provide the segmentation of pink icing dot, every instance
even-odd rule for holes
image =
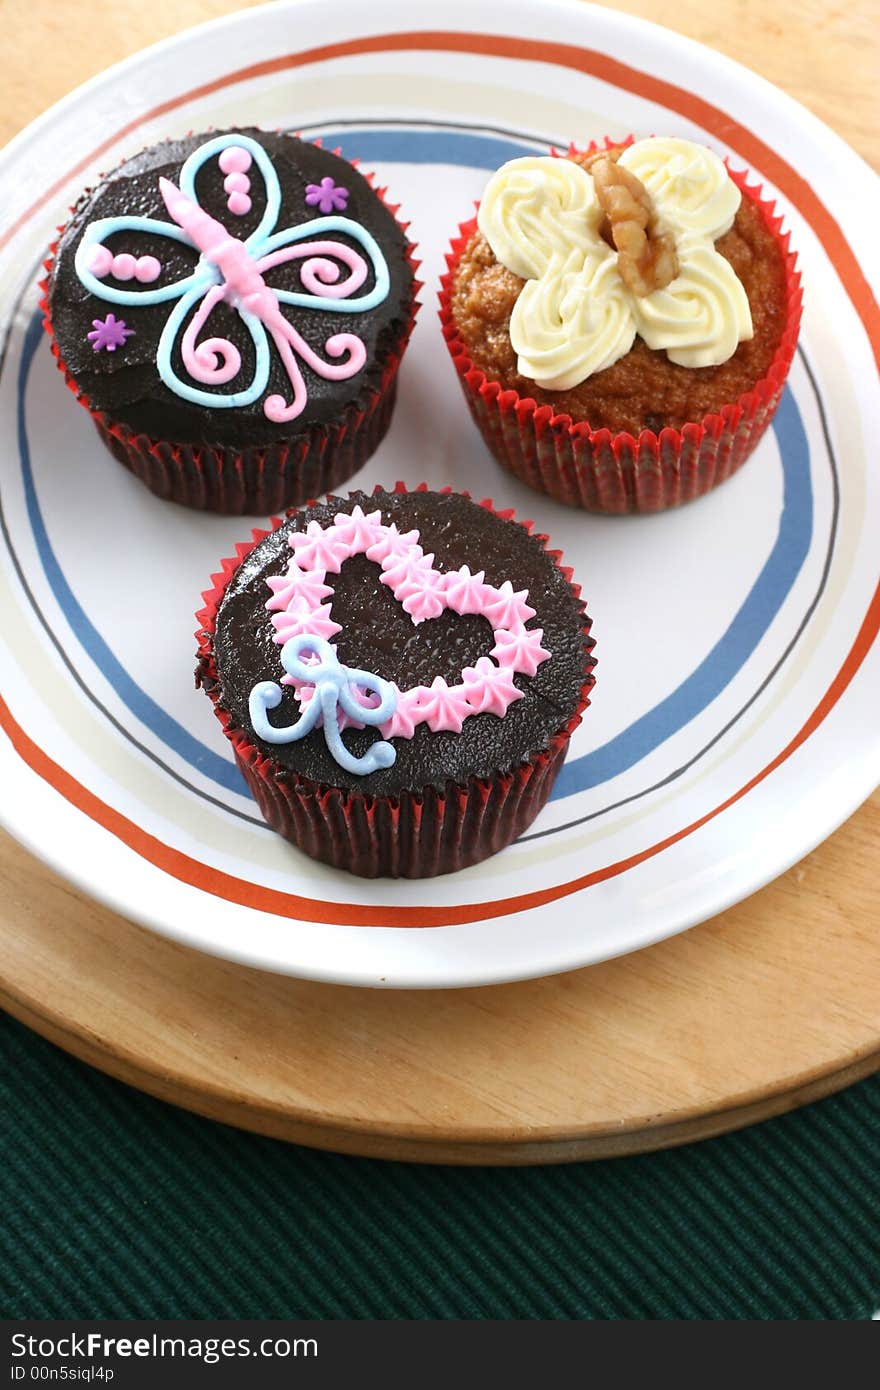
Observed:
[[[161,264],[157,258],[149,255],[138,258],[135,267],[135,277],[139,283],[150,283],[156,280],[161,272]]]
[[[109,274],[113,263],[113,256],[110,249],[103,245],[97,244],[92,248],[88,268],[97,278],[102,278]]]
[[[251,167],[252,157],[249,151],[241,147],[231,146],[221,152],[218,162],[222,171],[226,174],[246,171]]]
[[[114,278],[125,281],[135,278],[137,262],[135,257],[128,253],[123,253],[112,258],[111,271]]]
[[[227,204],[229,210],[233,215],[242,216],[251,210],[252,203],[250,198],[246,193],[235,191],[230,194]]]
[[[227,175],[224,181],[224,190],[228,193],[237,192],[247,193],[250,186],[250,180],[246,174],[242,172],[235,171]]]

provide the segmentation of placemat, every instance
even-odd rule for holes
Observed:
[[[880,1303],[880,1075],[795,1113],[716,1140],[652,1155],[565,1167],[521,1169],[457,1169],[385,1163],[314,1152],[227,1128],[155,1101],[95,1072],[4,1016],[0,1021],[0,1102],[5,1118],[0,1149],[0,1306],[5,1317],[102,1318],[758,1318],[868,1318]]]

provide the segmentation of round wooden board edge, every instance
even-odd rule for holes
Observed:
[[[721,1109],[684,1109],[674,1120],[645,1120],[634,1126],[595,1126],[571,1137],[552,1133],[530,1138],[528,1130],[511,1127],[511,1138],[481,1137],[472,1130],[444,1139],[365,1125],[318,1123],[306,1115],[253,1103],[246,1096],[192,1083],[187,1077],[153,1071],[140,1059],[113,1049],[111,1044],[31,1006],[0,981],[0,1006],[24,1025],[83,1062],[151,1096],[215,1121],[290,1143],[353,1156],[394,1161],[465,1166],[524,1166],[584,1162],[647,1153],[712,1138],[777,1116],[828,1096],[880,1070],[880,1047],[872,1047],[848,1059],[756,1091]]]

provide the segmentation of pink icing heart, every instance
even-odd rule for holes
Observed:
[[[398,690],[396,711],[380,729],[384,738],[411,738],[421,722],[435,732],[460,732],[464,719],[473,714],[489,712],[501,717],[522,694],[513,683],[516,674],[532,677],[550,654],[541,645],[543,630],[524,626],[535,615],[526,590],[516,592],[508,579],[499,588],[485,582],[483,571],[473,575],[467,566],[448,572],[435,569],[433,555],[424,555],[417,530],[402,534],[394,523],[384,524],[379,510],[367,515],[358,504],[350,513],[338,513],[325,528],[313,519],[304,531],[291,533],[289,544],[295,553],[285,575],[267,579],[273,595],[267,602],[278,645],[303,632],[312,632],[329,639],[343,629],[331,617],[332,590],[326,576],[340,572],[344,561],[362,553],[382,567],[382,577],[415,625],[448,611],[485,616],[492,624],[494,641],[492,652],[461,672],[459,683],[451,685],[439,675],[430,684]],[[281,682],[298,686],[297,697],[306,704],[315,688],[286,675]]]

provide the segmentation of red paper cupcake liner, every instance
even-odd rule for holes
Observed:
[[[769,369],[750,391],[682,429],[644,430],[638,435],[592,428],[491,380],[473,362],[453,318],[451,304],[453,284],[462,253],[478,226],[475,217],[462,224],[446,258],[447,271],[442,278],[439,299],[442,330],[472,417],[497,461],[530,487],[566,504],[601,513],[652,512],[670,508],[700,496],[731,476],[752,453],[776,411],[796,348],[802,309],[802,290],[796,259],[773,203],[763,198],[761,186],[748,183],[748,173],[727,169],[733,181],[754,204],[783,252],[786,284],[786,326]],[[605,146],[622,143],[606,139]],[[586,153],[599,148],[594,141]]]
[[[297,506],[342,484],[364,465],[381,442],[389,426],[395,401],[398,370],[415,323],[419,305],[416,296],[422,284],[415,276],[420,264],[415,258],[415,246],[407,240],[406,260],[414,275],[406,328],[394,351],[387,353],[380,382],[364,391],[360,400],[347,406],[334,424],[316,425],[283,441],[261,447],[239,447],[202,444],[181,444],[136,433],[107,413],[95,409],[72,377],[60,353],[49,316],[48,284],[59,240],[64,230],[63,225],[44,265],[47,274],[41,282],[43,326],[50,339],[53,354],[70,390],[91,415],[99,434],[111,453],[158,497],[200,510],[226,514],[265,514]],[[375,188],[375,175],[366,172],[363,176],[406,234],[410,223],[398,220],[399,205],[387,202],[387,188]]]
[[[365,877],[428,877],[467,867],[503,849],[526,829],[544,806],[564,759],[572,733],[579,725],[594,683],[591,624],[570,569],[563,565],[560,551],[548,551],[570,586],[583,615],[584,681],[578,706],[566,724],[551,737],[546,747],[511,771],[484,778],[472,777],[462,784],[449,782],[441,793],[434,786],[389,797],[378,797],[318,784],[293,771],[280,769],[275,761],[261,752],[222,705],[214,649],[217,612],[230,578],[253,549],[286,519],[272,518],[270,530],[253,530],[251,540],[235,546],[235,557],[225,559],[204,595],[205,607],[198,613],[196,682],[206,690],[240,768],[265,820],[271,827],[314,858]],[[478,503],[503,520],[517,521],[511,510],[498,511],[488,498]],[[533,522],[516,522],[532,533]],[[407,492],[405,484],[397,483],[394,492]],[[535,535],[546,547],[547,536]],[[428,491],[426,483],[413,491]]]

